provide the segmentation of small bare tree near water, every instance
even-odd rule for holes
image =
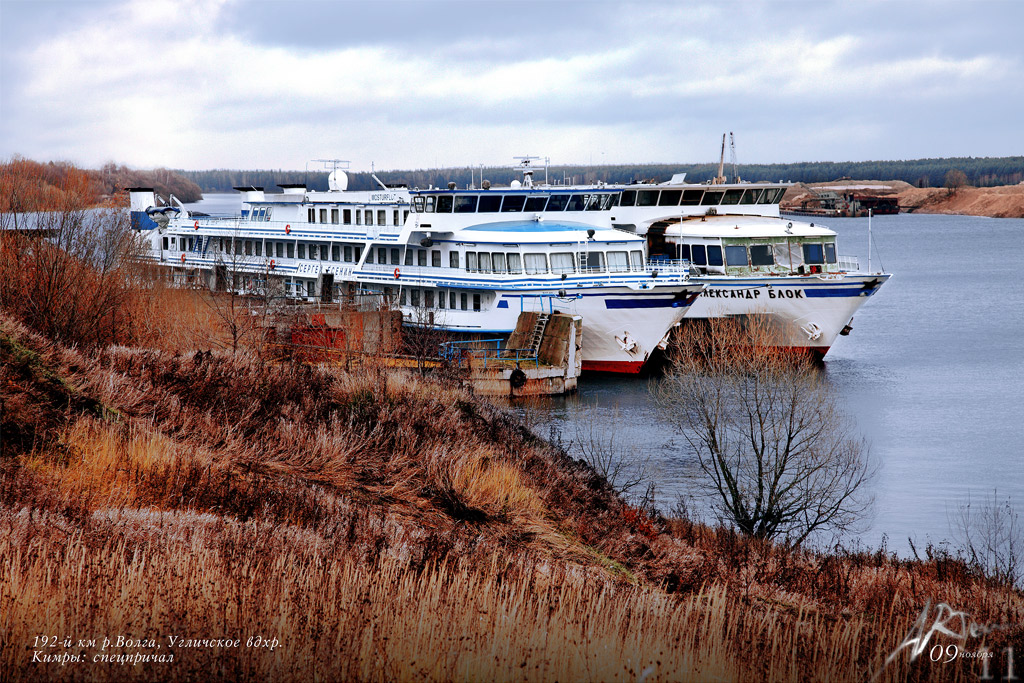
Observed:
[[[798,545],[815,532],[842,532],[860,522],[873,501],[865,488],[875,473],[865,442],[855,436],[851,420],[839,410],[836,394],[812,360],[775,344],[776,335],[765,317],[757,316],[743,320],[715,319],[685,326],[673,364],[664,381],[652,387],[660,410],[679,429],[706,477],[701,489],[720,521],[758,538],[781,538]]]
[[[1001,501],[997,491],[993,491],[992,497],[976,503],[969,497],[950,516],[950,525],[957,538],[966,557],[989,576],[1007,585],[1017,585],[1024,577],[1024,525],[1015,509],[1009,496]]]

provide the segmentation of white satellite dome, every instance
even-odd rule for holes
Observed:
[[[521,182],[518,180],[512,180],[510,184],[511,188],[516,189],[517,189],[521,187]]]
[[[336,169],[329,174],[328,181],[329,190],[334,191],[343,191],[347,190],[348,184],[348,176],[344,171]]]

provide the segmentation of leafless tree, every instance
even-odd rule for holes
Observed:
[[[961,170],[955,169],[950,169],[945,175],[945,179],[944,186],[946,187],[948,196],[956,194],[959,189],[968,184],[968,179],[965,173]]]
[[[679,428],[706,477],[701,492],[721,521],[757,538],[783,538],[797,545],[816,532],[848,530],[864,517],[872,501],[865,488],[875,473],[865,442],[855,436],[851,420],[840,411],[834,390],[811,360],[794,354],[774,342],[777,337],[768,322],[754,316],[742,324],[735,320],[711,319],[704,325],[685,326],[677,356],[665,380],[652,386],[662,413]]]
[[[1024,559],[1024,528],[1009,496],[1001,502],[997,491],[993,491],[992,497],[974,505],[969,496],[950,516],[950,525],[966,556],[989,576],[1009,585],[1015,585],[1024,578],[1021,566]]]
[[[577,451],[583,460],[605,479],[616,493],[629,499],[640,507],[648,507],[653,504],[654,484],[648,457],[639,455],[634,447],[621,444],[618,409],[614,409],[610,419],[599,422],[589,410],[590,417],[583,417],[581,411],[575,415],[573,421],[575,436],[568,449]]]

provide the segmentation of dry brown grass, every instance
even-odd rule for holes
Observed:
[[[625,505],[593,471],[536,439],[508,414],[453,389],[420,380],[399,382],[376,367],[350,373],[324,368],[267,365],[251,355],[187,355],[112,348],[89,357],[53,344],[0,317],[0,380],[4,427],[30,424],[0,459],[0,671],[16,679],[537,680],[866,680],[900,642],[928,598],[968,611],[979,623],[1020,624],[1024,615],[1022,594],[993,584],[960,560],[936,555],[922,562],[900,560],[884,552],[824,554],[800,551],[679,520],[657,518]],[[89,663],[66,667],[30,663],[32,640],[45,633],[77,638],[165,638],[277,637],[277,650],[178,649],[175,663],[128,667]],[[971,665],[903,661],[884,671],[880,680],[968,680]]]

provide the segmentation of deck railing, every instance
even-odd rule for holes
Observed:
[[[508,367],[519,367],[523,363],[531,363],[539,368],[539,358],[536,353],[528,349],[501,348],[505,340],[499,339],[486,339],[481,340],[446,342],[440,344],[439,354],[442,359],[462,367],[463,362],[473,358],[483,362],[483,368]],[[479,345],[493,344],[493,346],[481,346]]]

